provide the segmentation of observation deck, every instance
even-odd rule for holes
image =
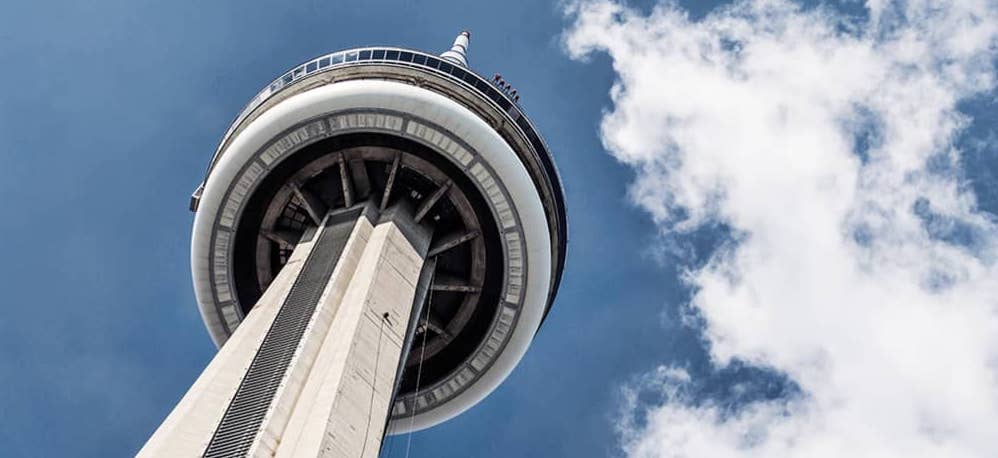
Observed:
[[[567,229],[563,190],[551,154],[531,122],[507,92],[459,63],[415,50],[393,47],[363,47],[319,56],[291,69],[256,94],[231,124],[213,155],[204,179],[191,198],[190,209],[196,213],[192,246],[192,268],[200,312],[213,339],[220,347],[247,315],[290,258],[303,234],[318,225],[327,212],[368,202],[381,211],[400,204],[412,209],[416,221],[433,227],[428,257],[433,279],[425,306],[429,317],[417,328],[392,411],[393,432],[425,428],[454,416],[481,400],[509,374],[526,350],[554,301],[565,260]]]

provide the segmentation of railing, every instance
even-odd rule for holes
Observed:
[[[550,176],[548,180],[556,201],[560,245],[558,249],[557,270],[561,270],[564,264],[567,239],[567,220],[565,212],[564,195],[559,174],[548,149],[532,124],[514,100],[508,89],[500,89],[493,83],[467,68],[452,63],[437,56],[410,49],[391,47],[365,47],[336,52],[320,56],[295,67],[272,82],[252,98],[235,119],[226,132],[213,156],[205,175],[206,180],[231,135],[250,114],[271,97],[304,78],[322,72],[353,65],[379,63],[407,66],[442,75],[472,89],[497,105],[519,129],[530,144],[542,166]],[[560,276],[556,274],[552,294],[557,290]],[[200,197],[199,193],[203,186],[204,181],[191,199]]]
[[[532,124],[507,92],[498,88],[492,83],[474,72],[435,56],[409,49],[389,47],[371,47],[354,49],[327,54],[308,61],[292,69],[276,79],[255,95],[235,119],[225,134],[209,166],[210,171],[223,147],[233,132],[251,113],[268,99],[285,88],[302,79],[320,72],[360,63],[382,62],[407,65],[443,74],[462,82],[498,105],[522,131],[528,141],[537,153],[544,167],[557,178],[559,173],[549,155],[548,149]],[[561,194],[561,188],[554,191]]]

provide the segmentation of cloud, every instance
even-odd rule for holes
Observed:
[[[977,208],[974,194],[961,177],[957,137],[971,119],[957,108],[960,101],[993,93],[998,42],[998,5],[991,1],[909,2],[869,1],[864,15],[849,15],[828,7],[807,8],[777,0],[741,1],[694,20],[674,3],[663,3],[646,14],[610,1],[579,1],[566,7],[573,22],[563,39],[570,55],[581,60],[595,53],[609,54],[617,77],[600,131],[606,150],[638,172],[630,192],[635,203],[646,210],[667,238],[721,223],[737,236],[702,265],[692,267],[685,279],[695,292],[689,307],[701,323],[713,364],[720,370],[736,360],[782,373],[800,388],[797,396],[755,401],[730,409],[682,394],[696,380],[678,368],[658,368],[624,388],[625,400],[618,424],[622,451],[631,457],[822,456],[992,456],[998,448],[998,281],[996,221]],[[657,392],[650,401],[634,393]]]

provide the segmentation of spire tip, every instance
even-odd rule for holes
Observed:
[[[467,58],[467,49],[470,43],[470,31],[466,30],[462,30],[455,39],[451,49],[441,54],[441,57],[456,64],[466,67],[468,67]]]

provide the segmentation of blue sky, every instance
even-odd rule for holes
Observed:
[[[7,90],[0,105],[0,138],[4,139],[0,186],[6,216],[0,218],[1,247],[13,262],[3,263],[5,315],[0,325],[0,407],[0,441],[13,456],[125,456],[137,450],[211,358],[214,349],[199,319],[190,284],[189,237],[192,218],[185,205],[222,133],[242,105],[271,78],[303,60],[332,50],[370,44],[395,44],[442,52],[462,28],[472,29],[471,63],[483,75],[501,71],[524,95],[522,102],[554,151],[564,179],[571,218],[571,253],[558,303],[530,353],[500,390],[459,419],[413,437],[413,456],[603,456],[614,448],[610,424],[615,383],[665,358],[696,358],[701,353],[694,337],[685,331],[668,332],[660,315],[662,304],[682,294],[677,284],[658,280],[674,275],[645,254],[644,245],[656,232],[624,197],[630,172],[603,153],[595,130],[612,76],[605,61],[585,64],[570,61],[561,49],[562,13],[554,6],[517,4],[454,7],[451,2],[310,2],[292,5],[283,2],[129,3],[14,3],[1,20],[0,57],[11,64],[1,77]]]
[[[308,58],[333,50],[375,43],[444,51],[459,30],[471,29],[470,65],[485,76],[500,71],[522,94],[521,103],[553,150],[564,180],[570,223],[569,258],[557,302],[533,346],[512,376],[489,398],[455,420],[412,436],[412,457],[615,456],[621,453],[620,412],[630,406],[626,392],[657,367],[682,368],[695,382],[683,386],[687,405],[738,405],[797,396],[797,385],[776,359],[754,359],[734,351],[732,364],[710,364],[710,349],[711,309],[704,308],[703,323],[690,325],[688,303],[697,289],[688,280],[719,249],[733,249],[726,218],[709,218],[690,230],[677,230],[628,191],[630,183],[647,175],[648,165],[605,131],[607,117],[626,109],[625,101],[610,100],[610,87],[628,67],[626,52],[596,37],[570,56],[561,40],[574,21],[558,5],[529,2],[488,2],[472,6],[427,1],[263,2],[13,2],[0,18],[0,87],[0,209],[2,316],[0,323],[0,438],[4,456],[127,456],[136,452],[216,351],[198,317],[190,281],[188,197],[198,182],[222,132],[243,104],[276,75]],[[986,91],[960,102],[967,124],[951,142],[963,152],[946,177],[979,197],[973,214],[990,218],[997,209],[993,91]],[[637,431],[650,434],[642,415],[655,415],[669,405],[670,391],[636,389],[648,410],[636,409]],[[707,3],[681,4],[697,21],[712,7]],[[397,457],[405,439],[395,438],[388,443]],[[634,15],[648,14],[651,4],[637,4]],[[990,244],[993,226],[984,225],[982,237]]]

